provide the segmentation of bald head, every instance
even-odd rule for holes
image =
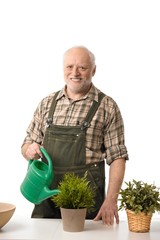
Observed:
[[[93,53],[88,49],[84,46],[75,46],[71,48],[69,48],[64,54],[63,59],[65,62],[65,59],[68,55],[69,54],[73,53],[72,54],[80,52],[79,53],[79,54],[84,55],[86,58],[88,55],[88,60],[94,69],[95,65],[95,57]]]

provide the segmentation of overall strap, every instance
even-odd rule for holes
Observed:
[[[90,109],[87,114],[87,115],[82,125],[81,131],[82,130],[84,130],[90,126],[90,123],[99,106],[102,100],[105,96],[106,95],[102,92],[101,91],[98,95],[98,102],[94,101]]]
[[[49,112],[48,118],[47,121],[47,127],[49,127],[53,120],[53,115],[56,105],[57,104],[56,99],[60,91],[57,91],[54,96],[53,98]]]
[[[90,123],[101,102],[101,101],[105,95],[103,92],[100,92],[98,95],[98,102],[94,101],[82,125],[81,130],[84,130],[90,126]],[[56,103],[56,99],[60,91],[57,91],[54,96],[52,101],[48,117],[47,122],[47,127],[49,127],[53,120],[53,115],[57,101]]]

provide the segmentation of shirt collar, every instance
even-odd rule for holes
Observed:
[[[89,98],[93,101],[99,102],[98,101],[98,90],[92,83],[92,85],[88,93],[81,98],[84,99]],[[56,99],[57,100],[58,100],[63,97],[64,97],[68,98],[65,90],[66,88],[66,84],[60,91]]]

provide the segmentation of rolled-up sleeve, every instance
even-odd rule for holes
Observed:
[[[124,125],[121,113],[119,108],[115,102],[113,101],[111,107],[110,105],[110,110],[108,115],[107,122],[105,129],[104,139],[104,143],[106,151],[106,160],[109,165],[115,160],[119,158],[123,158],[126,160],[128,160],[129,159],[127,149],[125,145],[124,129]]]

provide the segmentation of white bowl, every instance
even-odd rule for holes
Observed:
[[[12,204],[8,203],[0,202],[0,229],[5,225],[6,225],[13,215],[16,208],[16,206]]]

